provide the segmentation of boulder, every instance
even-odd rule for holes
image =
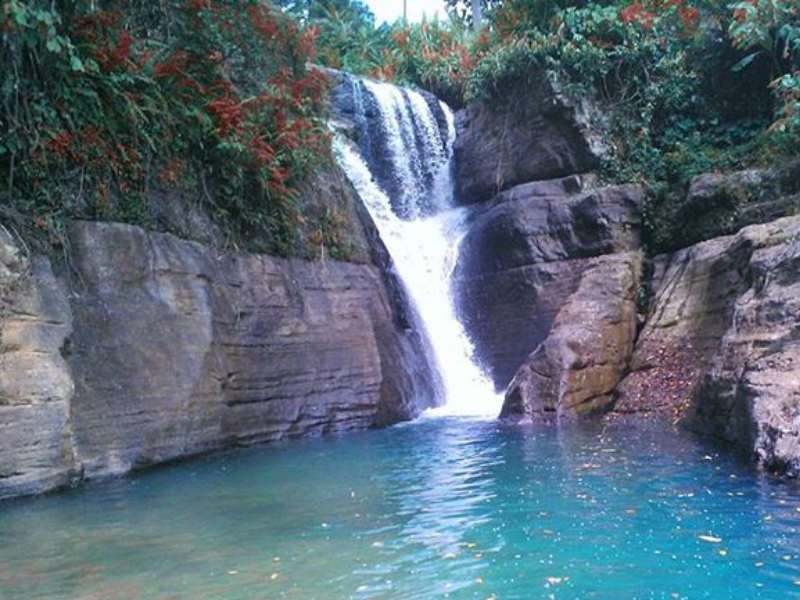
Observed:
[[[561,177],[575,173],[582,173],[595,169],[604,150],[598,135],[589,125],[588,103],[576,103],[563,94],[554,74],[543,71],[536,75],[530,85],[520,85],[505,92],[501,98],[472,102],[457,118],[458,136],[454,147],[455,161],[456,198],[462,205],[488,201],[498,192],[523,183]]]
[[[640,253],[626,252],[586,260],[577,289],[571,294],[558,312],[546,338],[528,357],[518,370],[507,390],[501,418],[513,420],[566,420],[596,415],[608,411],[613,403],[613,391],[626,371],[633,348],[637,329],[636,295],[640,271]]]
[[[460,246],[454,281],[458,308],[468,334],[475,344],[477,357],[490,375],[498,389],[504,389],[528,355],[544,341],[559,310],[578,287],[591,257],[639,249],[643,190],[635,186],[616,186],[593,189],[593,178],[571,177],[566,179],[520,185],[500,194],[492,204],[477,211]]]

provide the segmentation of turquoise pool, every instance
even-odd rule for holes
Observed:
[[[800,598],[800,494],[794,485],[770,480],[710,446],[664,427],[620,425],[588,429],[515,428],[488,421],[442,418],[336,439],[293,442],[201,459],[59,494],[0,504],[0,597],[4,600],[416,600],[438,599],[557,600],[743,600]]]

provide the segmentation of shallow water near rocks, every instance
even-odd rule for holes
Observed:
[[[275,600],[411,599],[584,600],[690,599],[737,600],[800,598],[800,496],[793,485],[767,480],[735,460],[687,436],[661,427],[630,425],[590,429],[516,428],[485,420],[441,418],[330,440],[298,441],[197,460],[64,493],[0,505],[0,597],[4,600],[167,600]]]

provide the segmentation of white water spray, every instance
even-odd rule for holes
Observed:
[[[402,183],[402,209],[411,220],[403,220],[394,213],[389,197],[376,182],[366,163],[350,143],[338,137],[334,143],[337,158],[368,209],[393,260],[398,274],[418,312],[430,339],[436,363],[445,387],[444,405],[431,411],[436,414],[456,415],[497,416],[502,400],[474,360],[473,347],[456,315],[450,288],[450,280],[458,254],[458,246],[464,232],[466,209],[452,208],[452,183],[450,161],[455,132],[451,110],[442,104],[448,125],[448,141],[443,147],[435,120],[425,99],[414,91],[402,91],[392,85],[367,82],[367,87],[377,103],[396,175]],[[425,169],[420,161],[438,161],[440,165],[428,192],[421,182],[411,178]],[[444,210],[433,216],[422,217],[424,205]]]

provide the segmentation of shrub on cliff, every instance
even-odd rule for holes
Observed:
[[[83,217],[147,223],[152,188],[170,186],[194,190],[195,196],[222,222],[263,249],[281,253],[291,252],[298,226],[295,185],[305,173],[329,157],[329,137],[320,114],[326,86],[318,74],[308,73],[306,65],[312,58],[316,31],[303,28],[262,0],[77,1],[3,0],[0,25],[3,31],[0,52],[3,74],[0,83],[0,125],[5,133],[0,144],[0,171],[4,193],[17,209],[36,215],[42,227],[66,217]]]

